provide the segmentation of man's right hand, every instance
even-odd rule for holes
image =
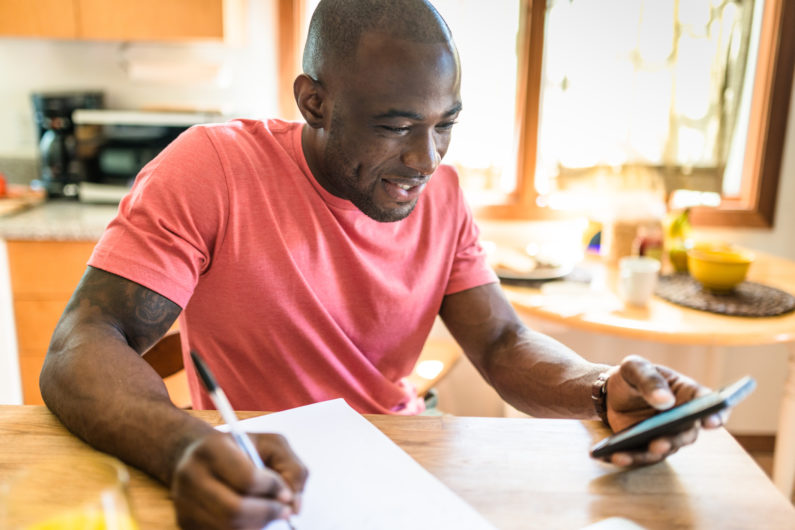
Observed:
[[[180,528],[262,528],[273,520],[286,518],[299,511],[301,494],[309,472],[297,456],[293,453],[283,436],[272,434],[252,435],[252,439],[268,469],[257,469],[229,435],[221,432],[212,432],[188,446],[177,464],[171,482],[171,491]]]

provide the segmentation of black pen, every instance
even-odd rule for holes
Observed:
[[[218,384],[207,366],[201,358],[195,351],[191,351],[190,354],[203,385],[208,392],[212,400],[223,419],[227,424],[234,439],[238,445],[259,469],[267,469],[254,445],[250,437],[240,428],[238,419],[225,394]],[[294,528],[292,521],[288,519],[287,522],[291,529]]]

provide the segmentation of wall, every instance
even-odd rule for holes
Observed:
[[[232,46],[219,43],[136,43],[0,38],[0,158],[35,158],[37,141],[30,98],[31,91],[100,89],[106,92],[106,106],[110,108],[171,107],[196,107],[204,109],[219,109],[232,116],[265,117],[276,116],[277,104],[276,83],[277,71],[273,37],[276,33],[275,0],[249,0],[242,46]]]
[[[774,224],[772,230],[762,229],[699,229],[696,235],[712,236],[735,242],[753,249],[759,250],[790,259],[795,261],[795,84],[793,84],[793,94],[790,101],[787,130],[785,137]]]
[[[748,401],[748,405],[737,409],[730,420],[729,426],[740,432],[774,432],[779,410],[779,400],[784,390],[784,382],[787,369],[787,346],[779,346],[731,348],[725,358],[722,370],[726,380],[748,373],[756,375],[760,385]],[[713,237],[735,242],[746,247],[795,260],[795,85],[790,104],[776,207],[774,226],[769,230],[733,229],[702,229],[696,233],[705,237]],[[795,345],[789,345],[789,355],[795,355]]]
[[[19,373],[19,366],[17,353],[17,343],[13,315],[13,303],[10,287],[10,280],[6,244],[4,240],[0,238],[0,404],[22,404],[22,388]]]

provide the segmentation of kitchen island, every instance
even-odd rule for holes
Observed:
[[[70,200],[51,200],[24,211],[0,218],[0,238],[5,240],[90,241],[96,242],[109,222],[115,216],[118,206],[114,204],[88,204]]]
[[[0,403],[41,403],[38,387],[38,376],[52,331],[85,268],[92,249],[107,225],[116,214],[117,205],[95,205],[66,200],[46,201],[29,209],[0,218]]]

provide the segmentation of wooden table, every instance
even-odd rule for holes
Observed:
[[[663,463],[626,472],[590,459],[587,452],[591,444],[608,433],[599,423],[570,420],[439,417],[409,417],[368,415],[368,419],[439,479],[500,529],[576,529],[612,516],[625,517],[649,529],[691,528],[700,529],[795,529],[795,509],[724,429],[703,432],[696,444],[677,453]],[[60,457],[90,454],[93,450],[70,434],[46,408],[39,406],[0,406],[0,481],[12,476],[14,472],[45,457]],[[173,508],[165,487],[132,468],[130,497],[141,528],[175,528]],[[220,420],[215,411],[191,412],[214,425]],[[241,418],[258,415],[240,412]]]
[[[607,334],[619,337],[672,344],[706,346],[713,351],[715,347],[761,345],[785,343],[789,346],[788,373],[780,409],[774,460],[773,481],[787,496],[791,494],[795,480],[795,312],[775,317],[755,318],[728,316],[687,308],[653,296],[647,308],[624,307],[619,309],[592,307],[576,314],[561,312],[559,306],[551,303],[551,298],[539,289],[504,285],[505,294],[520,313],[577,330]],[[748,280],[779,288],[795,294],[795,262],[756,252],[757,259],[750,268]],[[592,257],[582,265],[592,271],[597,283],[610,292],[615,293],[617,270]]]

